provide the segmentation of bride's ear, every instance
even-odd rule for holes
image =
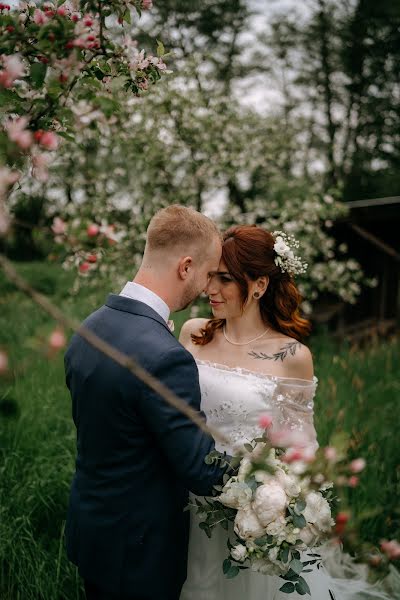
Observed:
[[[266,291],[268,287],[269,283],[269,277],[266,275],[258,278],[256,282],[256,289],[255,291],[259,293],[259,297],[261,297]]]

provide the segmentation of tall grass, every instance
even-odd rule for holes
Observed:
[[[50,331],[54,325],[45,314],[30,301],[14,291],[12,287],[0,280],[0,347],[7,347],[13,365],[25,364],[26,368],[13,382],[0,382],[0,454],[0,600],[78,600],[84,597],[81,583],[75,569],[66,559],[63,537],[68,493],[74,465],[75,449],[75,433],[71,417],[70,401],[64,382],[62,356],[47,361],[37,349],[35,334]],[[363,351],[333,345],[328,335],[311,340],[320,384],[316,399],[316,422],[320,443],[326,444],[334,430],[344,430],[351,433],[354,439],[353,456],[364,455],[368,461],[368,469],[359,487],[351,491],[353,508],[358,511],[383,508],[383,512],[366,520],[363,533],[371,541],[400,535],[399,514],[396,510],[396,500],[399,496],[398,408],[400,385],[398,370],[400,355],[400,341],[396,340],[379,343]],[[82,292],[78,297],[67,297],[68,276],[58,273],[55,267],[38,264],[22,268],[33,284],[39,282],[65,312],[80,319],[102,303],[109,289]],[[187,314],[176,315],[177,330]]]

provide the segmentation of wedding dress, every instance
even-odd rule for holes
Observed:
[[[219,429],[229,443],[216,445],[217,450],[233,454],[238,447],[263,433],[259,423],[260,416],[268,414],[272,418],[277,429],[293,429],[304,432],[309,438],[311,444],[316,445],[316,435],[313,423],[313,400],[317,385],[317,379],[310,381],[298,379],[269,376],[239,368],[232,368],[205,361],[197,361],[202,395],[202,408],[209,424]],[[222,562],[227,556],[227,532],[221,528],[216,527],[210,540],[198,526],[199,520],[195,512],[191,510],[191,525],[188,558],[188,574],[179,600],[295,600],[308,597],[294,593],[289,595],[279,591],[285,580],[275,576],[268,576],[246,569],[233,579],[227,579],[222,571]],[[364,576],[357,576],[358,565],[354,565],[349,557],[345,565],[341,565],[342,558],[327,548],[324,552],[329,558],[330,570],[341,577],[332,577],[323,566],[303,575],[310,587],[312,600],[395,600],[395,596],[385,593],[380,587],[367,584]]]

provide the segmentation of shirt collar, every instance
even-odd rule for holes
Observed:
[[[141,285],[131,281],[128,281],[122,290],[119,295],[143,302],[154,310],[167,322],[170,314],[170,310],[167,304],[156,294],[147,288]]]

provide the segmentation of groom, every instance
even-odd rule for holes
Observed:
[[[204,458],[214,447],[214,442],[186,417],[167,403],[132,374],[75,334],[65,355],[66,381],[72,397],[73,417],[77,430],[77,449],[76,472],[72,483],[66,529],[67,553],[84,579],[87,600],[178,600],[186,574],[188,531],[188,512],[182,512],[188,500],[188,490],[200,495],[210,495],[213,485],[221,482],[223,473],[219,467],[205,464]],[[212,221],[192,209],[174,205],[159,211],[149,225],[143,262],[133,282],[128,282],[119,295],[110,294],[105,305],[85,319],[84,326],[125,354],[132,357],[194,409],[199,410],[200,394],[197,368],[194,359],[173,336],[167,324],[170,312],[184,309],[206,286],[209,273],[217,270],[221,252],[220,236]]]

